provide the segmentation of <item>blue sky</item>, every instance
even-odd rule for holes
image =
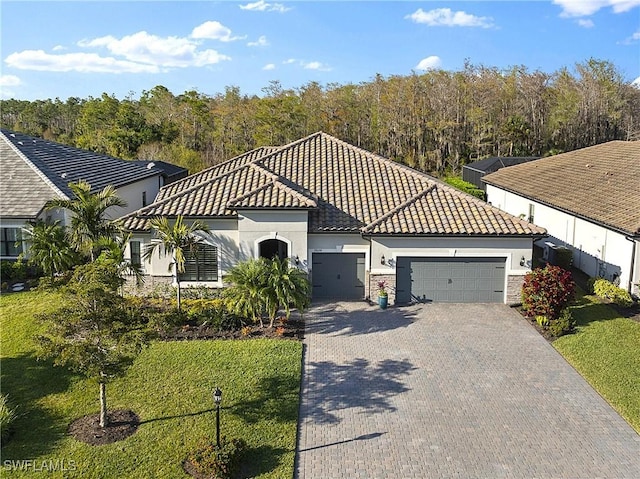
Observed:
[[[0,95],[4,98],[37,99],[99,96],[104,92],[123,98],[132,92],[134,98],[160,84],[177,94],[193,89],[211,95],[224,91],[225,86],[238,86],[244,94],[258,94],[274,79],[287,88],[296,88],[314,80],[323,85],[331,83],[358,83],[371,80],[375,75],[405,75],[434,68],[456,71],[462,69],[466,60],[476,65],[503,68],[521,64],[532,70],[551,72],[594,58],[612,61],[627,81],[640,81],[640,0],[460,1],[294,1],[249,0],[227,1],[53,2],[2,1],[0,5],[1,29]]]

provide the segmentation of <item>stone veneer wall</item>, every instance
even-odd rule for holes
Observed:
[[[518,275],[516,276],[509,276],[507,280],[507,305],[514,305],[522,303],[521,292],[524,281],[524,275]]]
[[[377,294],[378,288],[377,283],[380,281],[386,281],[386,289],[388,293],[388,304],[390,305],[395,304],[396,290],[396,274],[377,274],[375,275],[370,275],[368,283],[368,295],[369,299],[375,302],[377,301]]]
[[[172,277],[164,277],[144,275],[143,277],[144,281],[141,285],[137,285],[134,277],[128,276],[124,285],[124,290],[126,294],[138,296],[148,296],[152,294],[169,297],[175,295],[175,289],[172,285],[173,279]]]

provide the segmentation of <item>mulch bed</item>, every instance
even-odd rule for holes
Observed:
[[[276,322],[272,328],[268,328],[268,323],[262,328],[258,325],[252,325],[248,326],[244,333],[240,330],[228,331],[220,331],[207,325],[187,324],[176,327],[160,333],[160,339],[168,341],[179,340],[227,339],[243,339],[272,338],[300,340],[304,339],[304,320],[291,318],[284,325]]]
[[[100,427],[99,422],[99,414],[85,416],[74,421],[69,428],[69,434],[78,440],[91,445],[104,445],[122,440],[130,436],[136,432],[140,421],[139,417],[132,410],[114,410],[108,412],[109,425],[104,428]]]

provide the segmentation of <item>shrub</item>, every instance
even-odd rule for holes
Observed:
[[[190,454],[187,459],[200,474],[221,479],[231,479],[239,467],[242,454],[246,449],[246,442],[241,439],[234,439],[228,440],[222,437],[220,449],[215,444],[207,443],[196,451]]]
[[[522,302],[524,312],[529,316],[545,316],[551,321],[559,317],[561,312],[572,298],[574,294],[575,286],[570,272],[557,266],[548,265],[544,268],[535,269],[526,274],[522,290]]]
[[[575,327],[575,320],[570,310],[565,308],[557,319],[549,322],[548,330],[553,336],[558,337],[569,333],[573,331]]]
[[[473,184],[463,180],[461,178],[449,176],[444,179],[445,182],[451,186],[484,201],[486,200],[486,194],[483,190],[478,188]]]
[[[541,328],[546,329],[549,325],[549,319],[545,316],[539,315],[535,317],[535,319],[537,323]]]
[[[573,252],[569,248],[563,247],[559,247],[555,250],[556,252],[555,265],[567,270],[571,269],[573,262]]]
[[[23,280],[27,277],[27,268],[26,264],[19,260],[15,261],[4,260],[0,262],[0,273],[2,281],[6,281]]]
[[[187,315],[188,320],[196,322],[199,325],[207,324],[211,327],[220,331],[232,331],[240,329],[244,325],[244,321],[238,316],[228,310],[227,302],[219,298],[214,299],[191,299],[183,300],[182,304],[183,308]]]
[[[10,436],[13,431],[13,424],[17,417],[16,407],[11,407],[8,400],[8,396],[5,394],[0,394],[0,441],[3,445]]]
[[[593,293],[599,297],[610,301],[620,306],[627,307],[631,306],[633,302],[631,295],[625,290],[617,286],[604,278],[596,278],[593,283]]]

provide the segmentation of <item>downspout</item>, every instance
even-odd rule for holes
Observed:
[[[635,266],[636,250],[637,242],[635,239],[625,236],[625,240],[626,239],[632,242],[632,251],[631,258],[630,271],[627,291],[631,294],[633,290],[633,283],[634,279],[633,277],[635,270]]]

